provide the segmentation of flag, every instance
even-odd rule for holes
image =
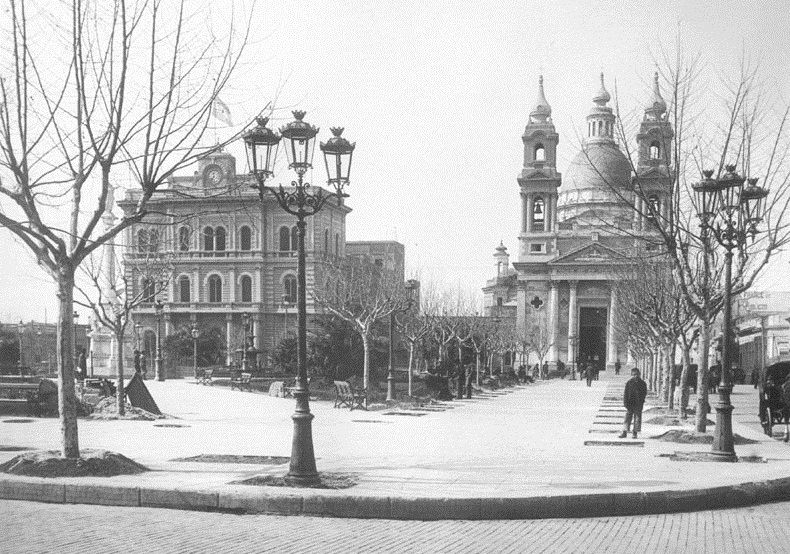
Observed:
[[[231,113],[227,105],[217,96],[212,103],[212,114],[215,119],[220,122],[225,124],[227,126],[231,126],[233,125],[231,117]]]

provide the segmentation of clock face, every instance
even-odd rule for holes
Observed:
[[[214,185],[219,184],[222,179],[222,173],[220,169],[216,167],[213,167],[208,169],[205,175],[206,183]]]

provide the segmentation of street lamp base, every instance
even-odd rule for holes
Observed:
[[[285,479],[288,484],[308,486],[319,484],[320,480],[316,467],[312,436],[312,428],[311,424],[314,417],[309,411],[308,402],[309,392],[305,390],[298,390],[293,393],[296,397],[297,411],[291,416],[294,423],[293,431],[292,448],[289,471]]]
[[[715,451],[710,452],[708,459],[709,461],[720,462],[728,462],[732,463],[738,461],[738,456],[733,452],[719,451]]]

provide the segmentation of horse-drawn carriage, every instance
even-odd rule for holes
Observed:
[[[785,442],[790,441],[790,378],[790,362],[779,362],[766,367],[759,383],[759,417],[765,433],[772,437],[773,425],[780,424],[785,424]]]

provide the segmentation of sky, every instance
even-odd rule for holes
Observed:
[[[221,96],[237,126],[249,120],[269,102],[275,103],[274,126],[290,121],[289,109],[307,110],[305,120],[321,127],[320,140],[329,138],[329,127],[345,126],[344,136],[356,143],[347,204],[354,209],[347,219],[347,240],[398,240],[406,246],[407,274],[480,296],[480,289],[494,273],[494,249],[502,240],[516,260],[520,202],[516,177],[522,167],[523,147],[520,138],[536,99],[538,78],[541,73],[560,139],[558,168],[562,173],[579,148],[579,137],[603,71],[610,93],[616,92],[623,110],[639,110],[649,97],[655,63],[663,51],[672,52],[679,33],[687,51],[700,54],[712,77],[736,71],[743,51],[759,62],[764,81],[785,104],[790,103],[790,12],[783,1],[569,1],[369,1],[295,0],[259,3],[252,21],[252,37],[234,80]],[[26,251],[5,232],[0,232],[0,321],[55,318],[54,286]],[[788,260],[776,259],[760,286],[790,290],[782,277]],[[204,20],[209,29],[227,15],[224,3],[213,3]],[[242,145],[230,149],[244,166]],[[326,178],[321,167],[311,175],[316,183]],[[275,183],[292,178],[283,171],[275,177]]]

